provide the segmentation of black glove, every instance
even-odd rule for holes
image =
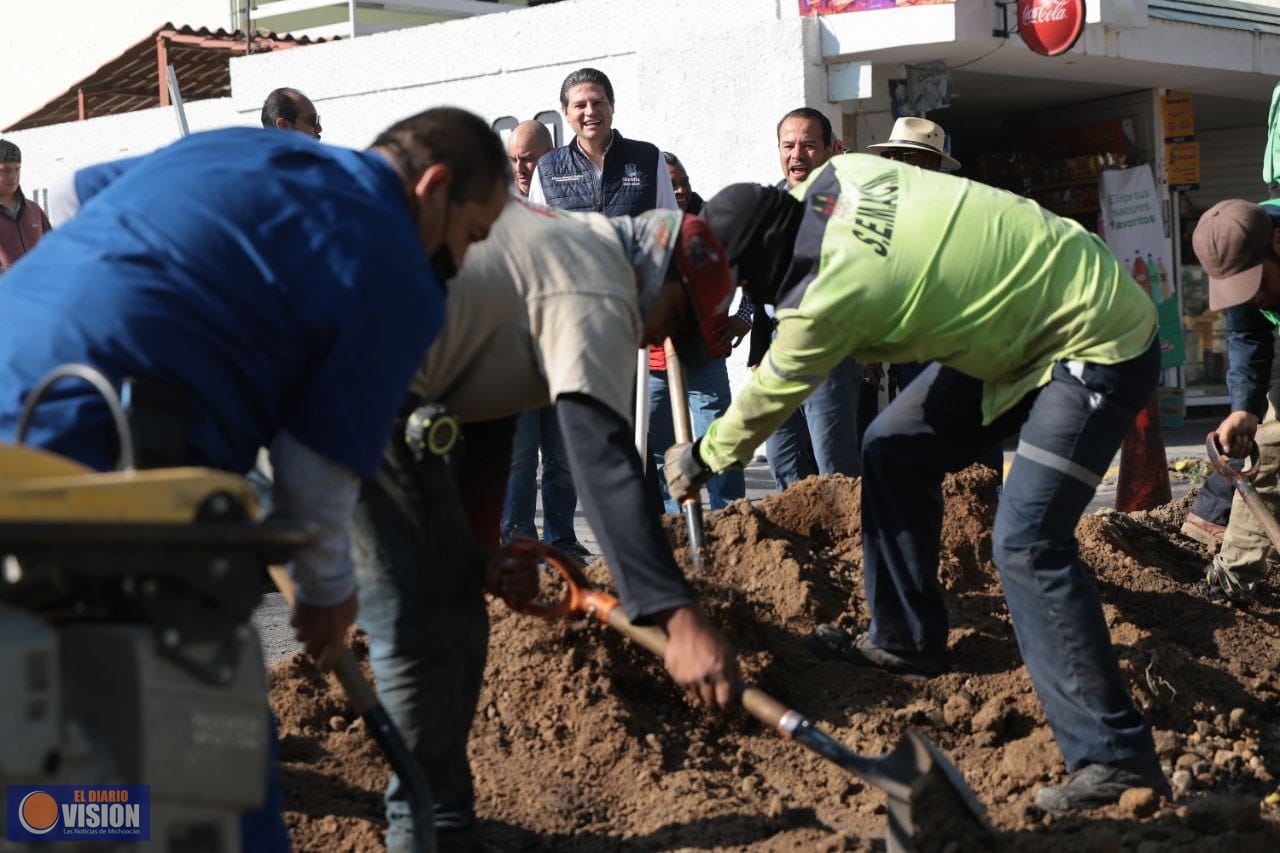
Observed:
[[[668,448],[664,455],[664,473],[668,486],[668,491],[673,500],[680,502],[691,496],[696,496],[703,485],[716,474],[702,460],[698,452],[698,443],[679,443]]]

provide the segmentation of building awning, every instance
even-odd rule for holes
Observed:
[[[183,101],[228,97],[231,90],[229,59],[234,56],[287,49],[322,42],[326,40],[257,32],[249,45],[244,33],[204,28],[178,27],[168,22],[41,107],[9,126],[4,131],[14,131],[107,115],[124,113],[170,104],[165,72],[166,65],[173,65]]]
[[[1230,0],[1149,0],[1148,13],[1151,17],[1186,23],[1280,35],[1280,9],[1251,3],[1237,2]]]

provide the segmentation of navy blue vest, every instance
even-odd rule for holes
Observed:
[[[605,158],[602,179],[597,190],[592,163],[578,147],[576,138],[564,146],[547,153],[538,162],[539,179],[548,207],[572,211],[600,212],[610,216],[637,215],[657,207],[657,169],[660,159],[657,147],[649,143],[625,139],[615,130]]]

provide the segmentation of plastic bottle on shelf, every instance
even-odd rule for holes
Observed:
[[[1136,250],[1134,259],[1132,263],[1131,274],[1135,281],[1149,294],[1151,293],[1150,282],[1146,263],[1141,256],[1140,250]]]
[[[1157,268],[1162,287],[1162,294],[1165,299],[1170,299],[1173,295],[1173,286],[1166,267],[1163,262],[1163,257],[1157,258]]]

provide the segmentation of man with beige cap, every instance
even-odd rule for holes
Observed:
[[[897,119],[886,142],[869,145],[867,149],[887,159],[892,159],[932,171],[957,171],[962,164],[945,152],[946,134],[940,125],[927,119],[915,117],[903,117]]]
[[[1234,198],[1218,204],[1202,215],[1193,236],[1193,248],[1209,278],[1209,308],[1228,311],[1228,347],[1231,366],[1227,379],[1233,410],[1215,430],[1219,444],[1232,457],[1246,457],[1250,440],[1256,440],[1261,453],[1254,485],[1273,513],[1280,507],[1280,427],[1276,415],[1277,387],[1268,388],[1274,344],[1274,327],[1280,323],[1280,259],[1275,250],[1276,223],[1271,212],[1277,209]],[[1222,546],[1206,573],[1205,588],[1211,599],[1247,600],[1254,585],[1262,578],[1267,559],[1276,557],[1264,530],[1237,494],[1234,499]],[[1256,328],[1240,315],[1251,305],[1273,328]]]

